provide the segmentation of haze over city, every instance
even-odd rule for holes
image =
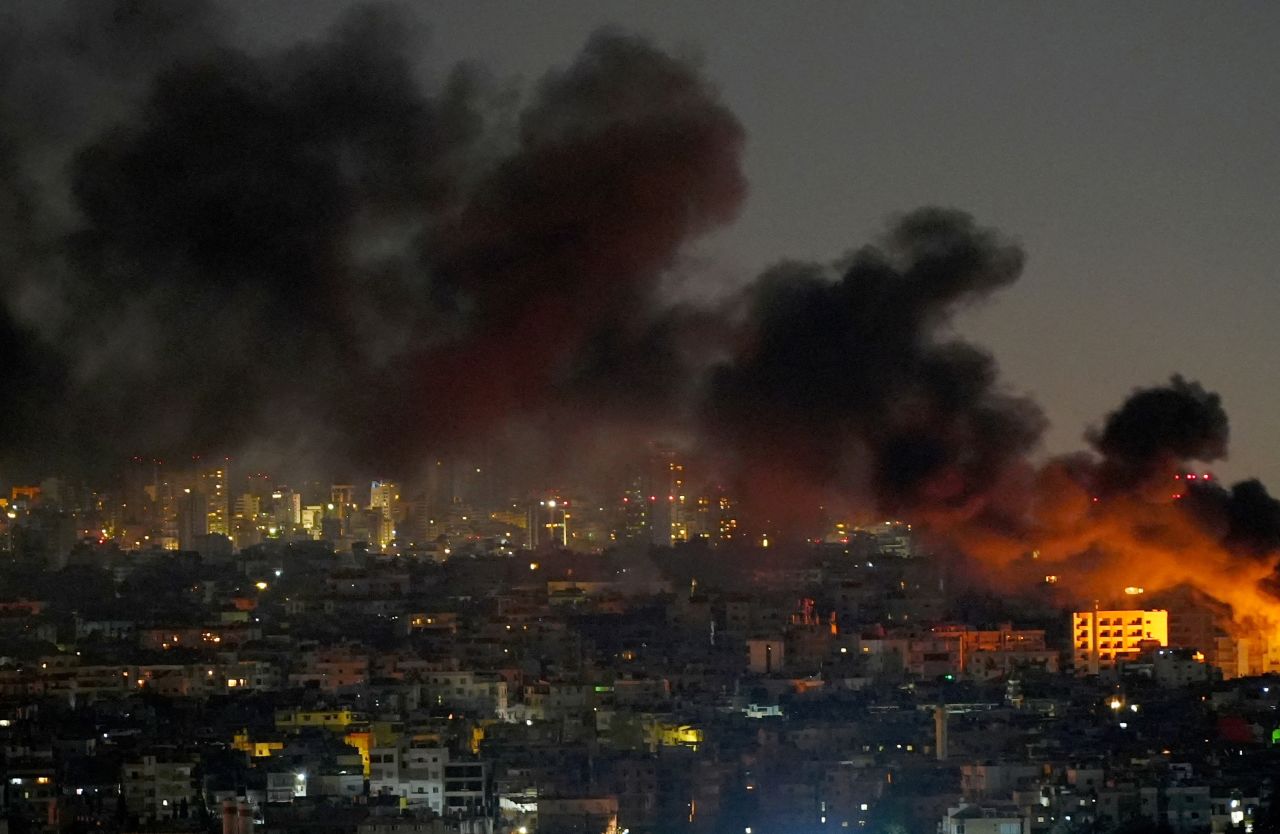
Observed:
[[[1055,7],[1018,4],[458,3],[15,2],[0,13],[0,708],[8,745],[3,824],[20,831],[331,831],[335,834],[936,830],[944,834],[1280,830],[1274,794],[1280,661],[1280,476],[1280,403],[1270,379],[1280,243],[1264,227],[1276,208],[1280,12],[1268,4]]]
[[[1267,226],[1278,184],[1270,155],[1280,128],[1275,95],[1277,15],[1263,4],[1233,4],[1228,15],[1183,2],[1138,9],[1091,3],[1064,11],[1016,3],[871,5],[794,8],[758,7],[743,15],[737,3],[558,3],[513,9],[503,3],[444,5],[419,12],[429,34],[428,72],[458,60],[479,60],[502,82],[526,83],[576,50],[593,30],[610,24],[650,36],[663,47],[699,56],[706,75],[747,130],[743,164],[750,190],[739,216],[728,228],[693,247],[679,287],[701,296],[741,285],[778,258],[833,260],[879,231],[886,215],[929,203],[962,207],[1022,242],[1029,257],[1019,284],[960,318],[960,330],[994,351],[1010,384],[1035,396],[1051,417],[1046,448],[1058,453],[1077,449],[1081,433],[1136,385],[1151,384],[1179,371],[1223,393],[1233,417],[1233,458],[1219,467],[1225,475],[1280,480],[1272,439],[1280,429],[1280,410],[1265,374],[1275,355],[1265,336],[1280,310],[1272,285],[1277,245]],[[323,2],[276,5],[269,14],[240,15],[239,32],[259,45],[319,31],[345,4]],[[902,43],[920,44],[908,57]]]

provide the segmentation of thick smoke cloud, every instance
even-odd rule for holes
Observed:
[[[1224,548],[1234,554],[1260,559],[1274,558],[1280,551],[1280,501],[1270,495],[1265,486],[1255,478],[1232,485],[1228,490],[1220,484],[1201,482],[1187,485],[1184,498],[1188,511],[1193,512],[1203,526],[1216,536]]]
[[[1132,488],[1174,474],[1189,461],[1210,462],[1226,457],[1229,431],[1227,416],[1216,394],[1206,391],[1197,383],[1174,376],[1167,385],[1137,390],[1115,411],[1108,415],[1102,428],[1089,434],[1089,439],[1105,460],[1103,476],[1105,489]]]
[[[669,315],[655,296],[662,275],[685,242],[733,218],[746,191],[738,163],[744,136],[740,125],[688,65],[658,52],[639,39],[605,33],[594,37],[573,67],[545,78],[534,104],[521,115],[519,149],[482,180],[455,220],[434,230],[426,245],[428,269],[448,308],[460,314],[467,330],[462,349],[431,354],[424,376],[428,387],[455,393],[445,431],[471,431],[505,414],[546,405],[549,394],[591,393],[594,386],[616,386],[615,372],[638,363],[678,379],[682,367],[673,363],[672,326],[659,320]]]
[[[1228,422],[1218,397],[1194,382],[1176,376],[1166,385],[1138,389],[1087,436],[1096,451],[1054,459],[1039,468],[1023,493],[1024,501],[1003,505],[998,520],[989,515],[970,518],[936,532],[992,568],[992,579],[1016,588],[1052,575],[1058,595],[1072,603],[1108,602],[1134,604],[1126,589],[1140,588],[1157,597],[1169,590],[1190,589],[1229,612],[1232,628],[1273,630],[1280,626],[1280,599],[1274,594],[1276,562],[1280,555],[1280,504],[1256,481],[1246,481],[1227,488],[1197,466],[1227,455]]]
[[[1280,504],[1258,480],[1246,480],[1228,488],[1207,474],[1192,472],[1195,464],[1211,463],[1228,456],[1229,421],[1218,395],[1176,374],[1166,385],[1136,390],[1118,409],[1107,416],[1100,430],[1089,432],[1088,437],[1103,459],[1092,476],[1097,495],[1114,495],[1122,490],[1159,499],[1170,498],[1221,547],[1230,553],[1260,558],[1280,553]]]
[[[796,484],[857,491],[884,511],[968,511],[989,492],[995,480],[1036,445],[1045,419],[1031,402],[1000,389],[994,359],[980,348],[949,336],[945,329],[956,310],[1016,281],[1024,263],[1021,249],[959,211],[923,208],[898,220],[879,245],[858,250],[837,280],[814,265],[788,264],[775,269],[750,289],[740,351],[734,358],[713,370],[708,409],[711,424],[730,439],[739,460],[758,485],[776,481],[782,488],[757,498],[782,513],[789,509],[785,489]]]
[[[0,332],[6,343],[6,460],[70,468],[143,454],[167,456],[276,446],[398,473],[411,472],[417,458],[492,430],[517,411],[535,413],[567,395],[596,390],[594,375],[630,363],[669,353],[653,291],[683,244],[733,217],[746,189],[739,168],[743,130],[691,63],[664,54],[641,38],[601,31],[572,63],[541,81],[516,113],[488,88],[482,70],[458,66],[437,83],[423,83],[421,32],[394,9],[355,7],[320,41],[253,55],[227,40],[213,5],[120,2],[73,5],[63,14],[24,17],[24,46],[4,66],[6,113],[31,106],[19,93],[50,63],[59,69],[46,92],[69,103],[41,129],[3,138],[3,219],[6,235]],[[38,412],[42,432],[18,419]],[[51,136],[64,158],[48,162]]]
[[[76,299],[76,309],[123,310],[126,328],[108,320],[109,334],[89,332],[77,345],[78,369],[91,379],[120,373],[135,404],[170,415],[160,446],[211,449],[269,431],[272,420],[298,422],[292,413],[281,419],[280,404],[297,404],[322,416],[332,402],[391,391],[386,377],[395,355],[418,342],[401,334],[430,329],[423,277],[399,263],[395,252],[368,261],[356,257],[369,238],[389,229],[416,229],[458,200],[460,161],[483,127],[466,74],[457,72],[434,97],[425,94],[416,83],[404,26],[382,13],[356,9],[322,43],[259,59],[227,49],[205,60],[177,66],[158,76],[137,122],[120,126],[77,154],[71,186],[86,223],[72,238],[71,251],[87,297]],[[95,347],[113,335],[125,341],[104,358]],[[106,413],[130,406],[112,400],[93,410]],[[146,450],[151,438],[139,436],[134,442]]]
[[[702,457],[699,470],[728,484],[748,528],[812,530],[818,514],[899,514],[1011,576],[1018,565],[1091,599],[1131,586],[1192,586],[1231,606],[1237,620],[1280,622],[1268,585],[1280,545],[1280,504],[1256,481],[1228,487],[1186,476],[1189,466],[1225,457],[1229,427],[1219,397],[1187,379],[1137,391],[1086,438],[1092,450],[1039,464],[1033,459],[1046,419],[1033,403],[1002,386],[993,357],[949,331],[955,313],[1015,283],[1025,260],[1019,246],[958,210],[927,208],[908,213],[836,267],[782,262],[734,298],[680,307],[665,301],[662,283],[689,242],[733,219],[747,191],[741,170],[744,130],[695,66],[631,35],[601,31],[571,61],[512,99],[470,65],[429,74],[421,29],[395,9],[355,7],[319,40],[258,53],[235,44],[223,9],[198,0],[21,5],[0,24],[0,479],[114,466],[133,455],[183,456],[198,452],[323,461],[326,476],[344,465],[410,479],[426,455],[498,438],[520,453],[485,455],[540,474],[569,446],[599,461],[639,455],[655,435],[678,436]]]
[[[1034,404],[1003,389],[991,355],[947,334],[954,311],[1014,282],[1022,269],[1022,254],[1016,246],[959,212],[924,208],[897,221],[878,245],[858,250],[838,276],[811,264],[782,264],[748,290],[733,356],[712,369],[705,412],[713,436],[728,442],[739,486],[758,525],[813,529],[818,505],[905,514],[937,548],[957,548],[991,569],[991,581],[1022,587],[1052,574],[1059,595],[1074,604],[1126,598],[1125,588],[1141,587],[1152,593],[1186,586],[1227,606],[1237,626],[1272,629],[1280,625],[1280,601],[1271,591],[1280,544],[1280,505],[1256,480],[1225,487],[1193,467],[1225,458],[1230,430],[1219,396],[1177,375],[1166,384],[1137,390],[1086,437],[1094,450],[1035,464],[1032,456],[1046,421]]]

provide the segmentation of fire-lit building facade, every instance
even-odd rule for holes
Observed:
[[[1128,609],[1077,611],[1072,614],[1074,662],[1078,674],[1096,673],[1101,669],[1114,668],[1119,662],[1136,659],[1143,651],[1156,646],[1167,646],[1169,641],[1169,613],[1165,610]]]

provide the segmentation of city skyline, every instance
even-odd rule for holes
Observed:
[[[1001,358],[964,326],[972,309],[991,308],[1026,283],[1035,256],[1020,235],[958,206],[927,204],[887,212],[840,260],[782,260],[719,295],[690,293],[707,275],[687,266],[731,237],[752,201],[751,139],[777,127],[743,121],[713,60],[622,27],[590,27],[579,44],[513,86],[501,57],[481,66],[430,50],[429,16],[407,6],[321,5],[304,26],[288,3],[271,15],[195,1],[183,7],[20,6],[5,105],[13,114],[4,184],[11,204],[4,315],[6,423],[0,454],[14,489],[55,474],[108,490],[124,460],[212,455],[286,483],[384,478],[428,494],[440,460],[476,462],[490,484],[485,510],[565,492],[608,507],[621,498],[656,443],[672,450],[697,478],[684,498],[711,506],[726,496],[749,538],[777,543],[827,537],[829,524],[896,518],[997,570],[1034,553],[1088,570],[1060,572],[1078,592],[1108,581],[1134,553],[1163,566],[1162,588],[1187,582],[1259,617],[1274,607],[1263,587],[1280,545],[1280,505],[1261,480],[1220,477],[1237,450],[1225,403],[1212,383],[1177,373],[1131,384],[1126,397],[1089,419],[1079,442],[1054,455],[1053,412],[1002,373]],[[174,501],[155,537],[230,536],[233,494],[217,472]],[[394,542],[385,499],[380,522],[363,534],[379,548]],[[862,28],[895,25],[873,12],[857,12]],[[38,112],[33,93],[66,98]],[[299,524],[297,493],[285,515]]]
[[[787,5],[758,2],[215,0],[17,0],[0,11],[0,834],[1257,834],[1280,833],[1280,397],[1272,384],[1280,240],[1265,228],[1278,203],[1280,4],[1167,2],[1156,6],[924,0]]]

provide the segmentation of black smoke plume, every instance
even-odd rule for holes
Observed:
[[[1259,483],[1170,485],[1188,463],[1224,457],[1228,425],[1218,397],[1186,379],[1138,391],[1089,438],[1094,452],[1033,465],[1045,419],[1035,404],[1002,386],[993,357],[949,330],[954,314],[1017,281],[1025,259],[1018,245],[959,211],[931,207],[908,213],[837,267],[785,262],[720,304],[672,306],[661,285],[689,242],[733,219],[747,191],[740,167],[745,132],[695,65],[628,34],[598,32],[573,60],[513,98],[476,66],[430,73],[421,30],[393,7],[355,7],[316,41],[255,53],[234,42],[225,9],[199,0],[117,0],[20,6],[0,23],[0,480],[95,467],[109,470],[134,455],[244,454],[412,478],[426,455],[504,436],[516,454],[489,454],[508,469],[567,456],[567,448],[598,458],[645,454],[642,439],[669,433],[696,449],[759,526],[809,528],[819,512],[902,513],[983,553],[1020,554],[1047,543],[1068,558],[1120,543],[1146,554],[1171,554],[1170,583],[1186,578],[1184,554],[1206,541],[1258,568],[1280,548],[1280,506]]]
[[[1270,495],[1265,486],[1255,478],[1234,484],[1228,489],[1220,484],[1201,481],[1186,486],[1185,500],[1187,509],[1218,539],[1223,547],[1234,554],[1256,558],[1273,557],[1280,552],[1280,501]]]
[[[0,264],[5,434],[0,461],[25,471],[117,462],[136,454],[167,456],[276,447],[290,456],[353,462],[391,474],[411,473],[418,458],[599,387],[590,376],[661,352],[657,284],[685,242],[733,218],[746,189],[739,168],[742,128],[691,63],[663,53],[641,38],[608,31],[596,34],[573,63],[546,76],[520,104],[511,104],[475,67],[461,66],[427,82],[420,29],[393,7],[354,7],[320,41],[254,54],[228,40],[222,9],[209,4],[120,0],[15,16],[16,44],[0,65],[5,121],[0,143],[0,219],[6,232]],[[26,91],[37,80],[56,113],[41,115]]]
[[[1136,390],[1117,410],[1108,415],[1101,429],[1089,433],[1088,438],[1104,459],[1101,487],[1105,489],[1129,489],[1149,482],[1153,479],[1167,479],[1190,461],[1211,462],[1226,457],[1229,436],[1228,419],[1217,394],[1207,391],[1198,383],[1174,376],[1167,385]]]
[[[749,290],[737,355],[713,370],[707,412],[710,426],[727,439],[751,483],[765,491],[754,500],[782,515],[790,512],[789,492],[803,485],[809,491],[799,497],[813,505],[822,494],[855,494],[885,512],[932,511],[971,512],[998,477],[1035,447],[1045,422],[1036,405],[999,387],[994,359],[982,349],[951,336],[945,329],[956,311],[1017,280],[1024,261],[1020,248],[958,211],[929,208],[911,212],[893,225],[879,245],[859,249],[838,277],[815,265],[789,264],[774,269]]]
[[[1103,497],[1125,491],[1146,495],[1157,501],[1171,500],[1225,550],[1233,554],[1261,558],[1280,553],[1280,502],[1273,498],[1262,483],[1253,478],[1227,487],[1207,473],[1193,471],[1196,465],[1222,460],[1228,455],[1229,421],[1219,396],[1197,383],[1175,375],[1167,384],[1135,390],[1118,409],[1108,415],[1101,428],[1086,435],[1102,458],[1092,474],[1093,491]]]

